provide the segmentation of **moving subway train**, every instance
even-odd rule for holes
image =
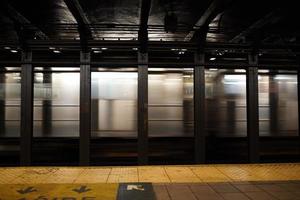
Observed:
[[[150,151],[156,156],[172,155],[174,159],[186,158],[192,161],[191,157],[185,155],[193,154],[194,115],[193,94],[194,87],[193,68],[149,68],[148,83],[148,117],[150,145]],[[247,117],[246,84],[246,69],[222,69],[208,68],[205,72],[206,133],[207,137],[207,159],[212,162],[236,162],[247,161]],[[44,68],[36,67],[34,75],[34,129],[33,133],[35,146],[36,157],[41,156],[40,152],[46,149],[42,142],[63,148],[71,148],[66,153],[72,154],[73,150],[77,151],[76,142],[66,145],[60,141],[76,140],[79,136],[79,92],[80,80],[78,68]],[[95,148],[93,152],[95,159],[105,153],[97,150],[97,143],[107,143],[122,140],[111,147],[112,151],[107,150],[106,154],[119,156],[124,154],[112,154],[115,150],[126,141],[135,141],[137,137],[137,68],[94,68],[91,75],[91,123],[92,130],[91,134]],[[293,138],[298,136],[298,115],[297,76],[296,71],[268,70],[259,70],[258,82],[259,86],[259,132],[261,144],[260,152],[262,158],[269,159],[288,158],[299,151],[298,144],[293,143]],[[11,141],[0,144],[1,156],[10,155],[16,155],[19,150],[20,124],[20,68],[8,68],[0,73],[0,135],[1,141],[7,140]],[[164,146],[175,146],[170,141],[174,140],[179,148],[167,148]],[[128,154],[135,155],[135,150],[130,149]],[[64,155],[72,158],[77,156]]]

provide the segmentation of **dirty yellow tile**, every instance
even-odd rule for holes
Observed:
[[[217,169],[231,179],[231,180],[236,181],[253,181],[260,180],[260,178],[256,176],[252,173],[243,169],[238,165],[219,165],[221,166],[216,166]]]
[[[82,173],[78,176],[74,182],[75,183],[106,183],[108,179],[108,177],[111,171],[111,168],[85,168]]]
[[[22,184],[26,183],[30,184],[39,183],[48,183],[49,179],[48,178],[57,170],[54,168],[26,168],[21,175],[16,178],[13,182],[16,184]]]
[[[138,172],[137,168],[131,167],[115,167],[117,168],[112,168],[111,172],[109,175],[107,182],[110,183],[128,182],[138,182]]]
[[[165,167],[166,172],[172,183],[173,182],[184,182],[182,183],[191,182],[201,182],[201,179],[197,177],[189,167],[179,167],[175,166],[177,167]]]
[[[0,174],[0,184],[7,184],[12,183],[10,184],[16,183],[20,182],[19,181],[18,177],[23,174],[25,173],[26,169],[24,168],[7,168],[3,170],[2,170]]]
[[[216,168],[212,166],[201,166],[197,167],[190,167],[191,170],[204,182],[224,182],[231,181],[229,177],[228,177],[224,174],[221,172]]]
[[[282,176],[287,180],[300,180],[300,165],[298,164],[283,164],[277,165],[275,164],[270,166],[274,172]]]
[[[148,167],[140,167],[138,168],[139,182],[146,182],[163,183],[169,183],[170,181],[170,180],[164,168],[162,167],[150,166]]]
[[[291,180],[300,180],[300,163],[286,163],[284,164],[248,164],[208,165],[174,166],[154,166],[132,167],[14,167],[0,168],[0,185],[9,184],[15,184],[64,183],[103,183],[107,182],[111,183],[128,182],[145,182],[162,183],[175,182],[179,183],[196,182],[217,182],[240,181],[258,181]]]
[[[254,175],[254,176],[258,178],[258,180],[265,181],[283,180],[287,180],[287,178],[275,171],[274,172],[274,167],[273,167],[269,165],[243,165],[242,164],[241,169],[243,169]]]
[[[77,178],[84,170],[84,168],[54,168],[55,170],[51,176],[49,176],[48,181],[48,183],[73,183]]]

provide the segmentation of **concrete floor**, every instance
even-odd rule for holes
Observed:
[[[35,199],[43,197],[45,199],[107,199],[130,200],[137,199],[186,200],[193,199],[256,199],[300,199],[300,164],[286,164],[252,164],[230,165],[203,165],[181,166],[154,166],[132,167],[38,167],[0,168],[0,200],[9,199]]]

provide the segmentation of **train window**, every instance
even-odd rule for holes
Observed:
[[[149,137],[193,137],[193,120],[194,116],[193,111],[193,69],[189,68],[149,68],[148,84],[149,84],[148,94],[149,106]]]
[[[39,72],[34,72],[34,137],[79,137],[79,94],[80,76],[78,72],[61,72],[52,67],[51,71]]]
[[[20,137],[20,112],[21,98],[20,100],[21,94],[21,81],[20,72],[0,72],[0,137]]]
[[[246,71],[242,69],[231,70],[227,69],[221,69],[215,70],[207,69],[205,73],[206,95],[206,117],[207,121],[206,124],[207,132],[210,136],[214,135],[218,137],[247,137],[247,126],[246,103]]]
[[[259,70],[259,114],[260,132],[260,136],[270,136],[274,137],[279,136],[298,136],[298,107],[297,84],[297,72],[295,71]]]
[[[134,68],[114,70],[106,68],[98,68],[97,71],[92,71],[92,93],[91,102],[92,106],[91,113],[92,135],[94,137],[137,137],[137,69]]]

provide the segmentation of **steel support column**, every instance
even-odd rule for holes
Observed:
[[[27,166],[31,165],[32,144],[33,130],[33,68],[32,64],[22,64],[21,67],[21,123],[21,130],[20,153],[20,164],[23,166]],[[26,52],[22,52],[22,61],[25,62],[31,62],[32,60],[32,52],[30,51],[24,51]]]
[[[195,141],[194,146],[195,162],[198,163],[205,163],[205,156],[206,152],[205,141],[205,69],[204,65],[205,59],[205,54],[203,53],[196,52],[194,58],[195,65],[194,70],[194,137]]]
[[[138,69],[138,164],[140,165],[144,165],[148,164],[148,53],[140,53],[139,51],[138,56],[138,64],[139,62]]]
[[[297,74],[297,91],[298,95],[297,93],[298,97],[298,138],[299,136],[298,141],[298,153],[300,157],[300,70],[298,67]],[[298,56],[297,59],[298,64],[300,64],[300,59]]]
[[[2,88],[0,88],[0,135],[4,135],[5,133],[5,104],[6,100],[5,102],[6,90],[6,86],[5,81],[6,83],[5,73],[0,73],[0,84],[2,84]]]
[[[91,117],[90,113],[91,109],[91,71],[90,64],[84,64],[80,65],[80,157],[79,155],[80,162],[79,160],[81,166],[88,166],[90,163],[90,148],[91,126]],[[80,54],[80,61],[85,63],[89,63],[90,62],[90,58],[91,56],[89,52],[85,52],[81,51]]]
[[[248,138],[249,158],[249,162],[254,163],[260,162],[259,161],[259,127],[258,106],[258,69],[259,68],[254,65],[258,65],[258,56],[255,54],[249,54],[249,64],[255,66],[247,68],[247,123],[247,132]]]
[[[42,117],[43,120],[42,127],[43,132],[42,130],[43,135],[48,135],[52,133],[52,74],[48,72],[45,72],[43,75],[43,84],[47,85],[46,89],[47,89],[44,95],[43,99],[42,108],[43,112]],[[50,68],[45,68],[45,70],[50,70]]]

